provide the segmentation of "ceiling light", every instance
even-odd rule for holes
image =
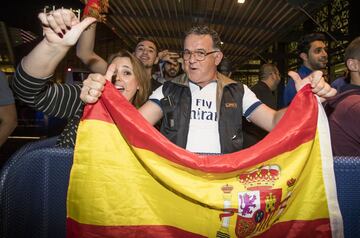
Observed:
[[[245,3],[245,0],[238,0],[238,3],[242,3],[241,4]]]

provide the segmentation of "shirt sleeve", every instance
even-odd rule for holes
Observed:
[[[243,116],[247,118],[248,118],[255,109],[262,104],[262,103],[252,91],[245,85],[244,86],[243,106]]]
[[[83,108],[83,103],[80,98],[81,85],[63,84],[58,84],[50,81],[53,77],[42,79],[36,78],[29,75],[24,71],[20,63],[17,68],[12,84],[12,88],[16,98],[39,111],[41,111],[50,116],[62,118],[71,118],[75,116],[77,112]]]
[[[150,100],[157,104],[160,108],[161,107],[160,102],[161,99],[164,98],[163,91],[162,92],[163,85],[162,85],[155,90],[153,92],[150,96],[149,99]]]

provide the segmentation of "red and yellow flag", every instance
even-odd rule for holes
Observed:
[[[101,99],[97,104],[86,107],[78,132],[73,167],[71,172],[67,203],[67,237],[111,237],[294,237],[343,237],[342,220],[337,200],[332,158],[327,121],[322,109],[309,86],[300,91],[276,128],[266,137],[253,147],[231,154],[211,156],[193,154],[171,143],[147,122],[111,85],[107,84]]]

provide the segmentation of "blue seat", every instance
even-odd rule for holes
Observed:
[[[11,158],[20,157],[25,153],[29,153],[28,152],[36,149],[55,146],[57,140],[57,136],[53,137],[52,137],[36,141],[28,143],[24,145],[11,156]]]
[[[336,180],[338,199],[343,219],[344,225],[344,233],[346,238],[356,237],[360,237],[360,157],[353,157],[339,156],[334,158],[334,168]]]
[[[22,148],[9,159],[2,169],[0,175],[0,237],[8,238],[17,237],[33,237],[66,238],[66,199],[70,170],[72,165],[73,149],[53,147],[57,138],[51,138],[42,141],[30,143]]]

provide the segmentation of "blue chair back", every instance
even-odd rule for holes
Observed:
[[[339,156],[334,158],[334,168],[336,180],[338,199],[343,219],[344,227],[344,235],[349,238],[354,237],[360,237],[360,157],[353,157]]]
[[[66,200],[69,176],[72,164],[73,150],[65,148],[49,147],[55,145],[56,137],[43,141],[27,144],[10,158],[1,170],[0,179],[0,237],[8,238],[17,237],[33,237],[66,238]]]

